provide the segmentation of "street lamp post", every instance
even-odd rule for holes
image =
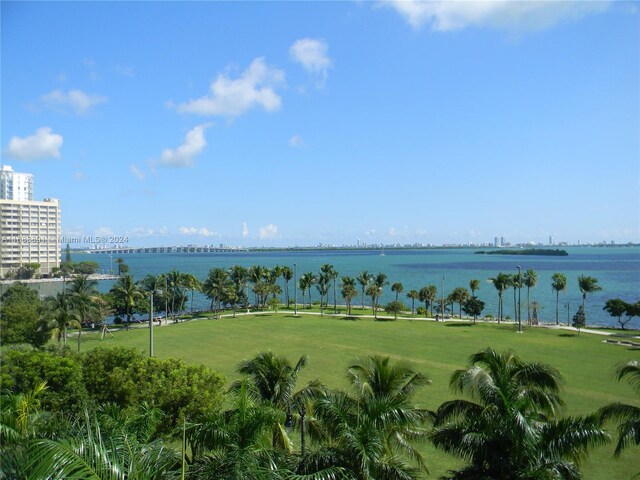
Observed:
[[[298,264],[294,263],[294,316],[297,316],[297,265]]]
[[[518,311],[517,315],[518,319],[518,333],[522,333],[521,322],[521,267],[517,265],[518,275],[517,273],[518,299]]]
[[[444,321],[445,308],[444,289],[445,275],[442,276],[442,280],[441,307],[441,311],[440,313],[442,317],[443,321]]]
[[[149,340],[149,356],[152,357],[154,356],[154,341],[153,334],[154,312],[154,306],[153,302],[154,292],[153,290],[150,294],[150,305],[149,328],[150,335]]]

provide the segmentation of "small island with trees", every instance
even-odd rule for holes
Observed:
[[[534,255],[541,256],[568,256],[568,251],[561,249],[543,249],[532,248],[528,249],[504,249],[485,251],[476,251],[475,254],[502,255]]]

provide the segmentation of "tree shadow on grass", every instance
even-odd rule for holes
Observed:
[[[473,323],[446,323],[445,326],[448,327],[472,327],[476,325]]]
[[[353,316],[344,316],[340,318],[340,320],[347,321],[359,321],[360,319],[360,318]]]
[[[579,336],[577,335],[579,334],[565,333],[561,333],[557,336],[562,337],[567,337],[571,338]]]

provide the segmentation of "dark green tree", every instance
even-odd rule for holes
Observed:
[[[54,325],[48,322],[37,292],[23,283],[14,283],[2,294],[0,314],[0,340],[1,344],[22,343],[28,343],[36,347],[44,345],[51,337]]]
[[[469,368],[455,371],[450,380],[451,389],[470,398],[447,401],[439,407],[431,437],[436,447],[461,459],[465,465],[443,477],[451,479],[497,479],[522,480],[535,478],[580,479],[579,465],[590,448],[606,443],[609,437],[601,428],[600,423],[595,416],[577,417],[561,417],[559,409],[563,402],[559,394],[562,378],[557,370],[547,364],[523,362],[513,351],[498,353],[488,348],[471,356]]]
[[[478,297],[472,296],[474,297],[469,298],[463,303],[462,310],[468,315],[472,316],[475,324],[477,319],[481,314],[484,308],[485,303],[477,298]]]
[[[586,317],[584,311],[584,309],[582,305],[580,305],[577,312],[576,313],[573,317],[572,322],[572,326],[578,330],[578,331],[580,335],[580,330],[585,327],[586,323]]]
[[[566,291],[567,283],[567,278],[565,274],[559,273],[554,273],[552,276],[552,288],[556,293],[556,307],[555,311],[556,315],[556,324],[559,324],[559,296],[560,292]]]

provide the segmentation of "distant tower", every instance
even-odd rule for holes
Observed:
[[[6,200],[27,201],[33,201],[34,194],[33,181],[33,174],[21,173],[14,172],[12,166],[4,165],[0,171],[0,199]]]
[[[500,240],[500,246],[504,246],[505,242],[504,236],[503,238],[501,235]]]
[[[549,236],[549,245],[552,246],[553,244],[553,237],[551,236]]]
[[[494,239],[494,247],[498,247],[499,245],[499,240],[497,236]]]

